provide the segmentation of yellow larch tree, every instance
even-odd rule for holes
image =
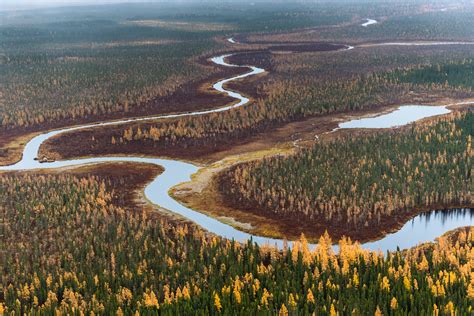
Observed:
[[[307,301],[308,303],[315,304],[315,299],[311,289],[309,289],[307,295]]]
[[[283,303],[279,311],[279,316],[288,316],[288,310],[284,304]]]
[[[218,294],[216,292],[214,295],[214,305],[218,312],[220,312],[222,308],[221,302]]]
[[[396,310],[398,306],[398,303],[396,298],[394,297],[391,299],[390,306],[392,310]]]

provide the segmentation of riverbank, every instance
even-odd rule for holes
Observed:
[[[190,183],[184,183],[172,189],[170,193],[173,197],[188,207],[213,217],[239,230],[255,235],[278,239],[297,240],[303,232],[309,242],[315,243],[327,230],[335,241],[345,236],[363,243],[376,241],[398,231],[411,220],[423,213],[429,214],[433,209],[440,210],[463,208],[474,208],[474,204],[466,205],[440,205],[420,206],[413,208],[408,213],[398,214],[382,220],[377,227],[359,227],[355,229],[351,226],[333,224],[329,225],[318,225],[318,219],[310,222],[297,220],[293,217],[282,218],[263,211],[245,209],[235,202],[227,200],[220,190],[219,173],[223,170],[235,164],[265,157],[272,154],[272,150],[260,152],[261,156],[248,156],[244,155],[235,157],[232,165],[232,160],[226,160],[223,165],[215,164],[202,169],[195,175]],[[289,150],[286,152],[278,151],[278,155],[287,155],[293,152]]]

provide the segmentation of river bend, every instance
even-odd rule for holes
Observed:
[[[25,145],[22,158],[19,162],[12,165],[0,167],[0,171],[11,171],[41,169],[48,169],[109,162],[126,162],[147,163],[162,166],[164,171],[147,185],[144,191],[146,198],[153,203],[193,221],[204,229],[214,234],[241,242],[251,239],[260,245],[267,244],[283,248],[284,240],[253,235],[239,230],[214,218],[191,209],[178,202],[169,195],[169,190],[180,183],[190,181],[192,175],[198,171],[199,167],[191,163],[169,159],[134,157],[126,156],[85,158],[42,163],[36,160],[41,145],[50,138],[65,133],[85,129],[136,122],[188,116],[196,116],[225,111],[248,104],[249,99],[239,93],[223,88],[224,84],[236,80],[264,73],[264,69],[252,66],[228,64],[225,59],[232,55],[228,54],[210,59],[216,64],[225,67],[247,67],[249,71],[239,75],[216,82],[213,86],[214,89],[236,99],[236,102],[226,106],[207,110],[193,112],[127,119],[65,128],[44,133],[33,138]],[[430,241],[447,231],[461,226],[474,225],[472,210],[457,210],[453,216],[449,216],[450,213],[439,213],[433,212],[428,215],[420,215],[408,222],[396,233],[390,234],[378,241],[362,244],[365,248],[384,251],[394,250],[398,247],[405,248],[414,246],[421,242]],[[423,117],[440,114],[428,112],[424,113]],[[349,45],[345,50],[354,49]]]

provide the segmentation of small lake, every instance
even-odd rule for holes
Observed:
[[[465,226],[474,226],[474,213],[473,209],[466,208],[464,209],[438,210],[422,213],[406,223],[401,229],[394,233],[390,234],[378,241],[370,242],[363,244],[369,249],[396,250],[397,247],[404,249],[412,247],[420,243],[432,241],[444,233],[457,228]]]
[[[376,20],[367,18],[365,23],[361,24],[364,27],[370,26],[371,25],[376,24],[379,22]]]
[[[452,112],[445,106],[433,106],[411,105],[404,106],[401,106],[394,111],[389,113],[375,116],[352,120],[339,124],[339,129],[358,128],[370,129],[385,128],[391,128],[409,124],[421,119],[439,115],[446,114]]]

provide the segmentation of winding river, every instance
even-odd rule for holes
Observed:
[[[200,169],[193,164],[177,160],[154,158],[132,157],[99,157],[58,161],[47,163],[41,163],[35,159],[38,155],[40,146],[50,138],[63,133],[102,126],[116,125],[132,122],[189,116],[195,116],[224,111],[247,104],[249,99],[236,92],[225,89],[223,85],[228,82],[263,73],[266,70],[253,66],[228,64],[225,59],[232,55],[228,54],[212,58],[212,62],[218,65],[228,67],[247,67],[249,71],[239,75],[216,82],[213,86],[216,90],[236,99],[235,103],[219,108],[193,112],[129,119],[71,127],[52,131],[41,134],[31,139],[25,146],[21,160],[13,165],[0,167],[0,171],[11,171],[56,168],[108,162],[128,162],[147,163],[161,166],[166,170],[145,187],[145,193],[147,199],[153,203],[182,216],[196,223],[204,229],[214,234],[241,242],[251,239],[260,245],[265,244],[275,245],[280,248],[284,246],[284,240],[251,235],[236,229],[214,218],[186,207],[175,200],[169,194],[169,190],[180,183],[189,181],[192,175]],[[387,251],[414,246],[421,242],[430,241],[447,231],[461,226],[474,225],[473,216],[471,210],[460,210],[451,212],[431,212],[426,215],[419,215],[404,225],[402,229],[378,241],[367,243],[362,246],[369,249]],[[424,107],[420,113],[420,106],[412,106],[408,109],[401,107],[402,111],[395,111],[386,115],[391,115],[390,122],[398,124],[400,117],[412,116],[414,110],[420,115],[416,119],[449,112],[445,107]],[[385,115],[364,119],[369,128],[372,120],[382,120]],[[346,50],[354,48],[348,46]]]

